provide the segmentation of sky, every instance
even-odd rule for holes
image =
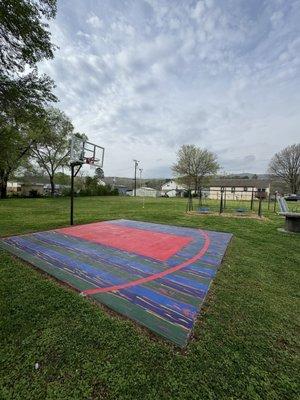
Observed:
[[[180,0],[58,0],[58,11],[56,19],[50,23],[52,42],[58,46],[53,60],[45,60],[38,68],[52,77],[56,84],[55,92],[60,101],[56,104],[71,118],[76,131],[85,133],[91,141],[105,147],[104,171],[106,176],[132,176],[134,167],[133,159],[139,160],[144,177],[172,177],[171,165],[176,161],[176,154],[182,144],[194,144],[217,154],[222,173],[265,173],[271,156],[288,145],[300,141],[300,0],[202,0],[198,1]]]

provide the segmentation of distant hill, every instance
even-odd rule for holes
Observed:
[[[270,175],[268,174],[263,174],[245,173],[237,173],[235,174],[230,174],[222,175],[218,176],[224,178],[229,179],[270,179]]]
[[[134,188],[134,180],[133,178],[121,177],[105,177],[104,180],[105,183],[111,185],[120,186],[124,186],[128,188],[129,190]],[[150,187],[156,189],[160,189],[162,185],[165,181],[165,179],[145,179],[139,180],[141,179],[137,178],[137,187],[142,186],[140,185]]]

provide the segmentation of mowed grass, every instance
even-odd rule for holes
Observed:
[[[295,399],[299,397],[298,374],[299,359],[297,349],[300,334],[296,327],[299,320],[299,296],[300,236],[279,233],[276,228],[283,226],[283,218],[270,213],[269,217],[261,221],[256,220],[185,214],[185,199],[146,199],[144,210],[141,199],[110,197],[75,198],[75,222],[81,223],[118,218],[133,219],[230,232],[234,235],[223,264],[213,284],[196,326],[193,338],[185,351],[181,351],[167,342],[149,333],[132,322],[97,306],[5,252],[0,252],[1,319],[0,324],[0,399],[140,399]],[[0,236],[45,230],[68,225],[69,219],[69,198],[52,199],[15,199],[0,201]],[[40,368],[34,369],[37,361]]]

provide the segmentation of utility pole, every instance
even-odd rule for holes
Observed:
[[[143,169],[141,168],[139,168],[140,176],[140,188],[142,188],[142,173]],[[144,210],[145,202],[144,191],[143,193],[143,208]]]
[[[141,168],[139,168],[140,176],[140,189],[142,186],[142,173],[143,169]]]
[[[139,161],[135,159],[133,160],[134,162],[134,197],[136,197],[136,185],[137,175],[136,177],[137,173],[137,169]]]

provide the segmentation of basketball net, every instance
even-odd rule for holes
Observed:
[[[91,167],[89,168],[93,168],[95,167],[94,163],[95,165],[95,161],[94,157],[86,157],[85,159],[85,163]]]

